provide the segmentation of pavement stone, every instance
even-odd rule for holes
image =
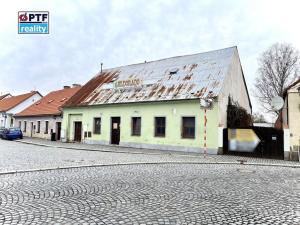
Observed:
[[[114,152],[109,149],[114,146],[107,146],[108,150],[93,151],[77,150],[54,146],[48,147],[9,141],[0,140],[0,224],[147,224],[256,224],[300,224],[300,171],[297,162],[251,158],[245,158],[250,163],[260,163],[268,166],[231,164],[244,158],[233,156],[207,156],[191,154],[166,153],[154,152],[146,149],[144,153],[120,152]],[[53,168],[51,170],[25,172],[33,169]],[[76,168],[54,169],[58,167],[63,168],[69,166],[80,166]],[[18,173],[4,173],[8,171],[26,171]],[[124,163],[129,165],[119,165]]]
[[[65,169],[27,173],[0,175],[0,223],[5,224],[157,224],[165,225],[172,224],[265,224],[288,224],[293,225],[299,224],[300,218],[297,212],[300,203],[299,168],[292,168],[268,167],[244,165],[194,164],[169,164],[165,165],[132,165]],[[241,168],[246,168],[254,173],[247,173],[241,172]]]
[[[53,142],[46,140],[34,138],[26,138],[20,142],[5,143],[3,140],[0,140],[0,153],[5,155],[5,161],[1,162],[1,158],[0,161],[0,172],[6,171],[26,169],[37,169],[41,168],[92,165],[104,165],[130,163],[162,163],[167,162],[190,163],[238,163],[245,160],[247,164],[276,165],[285,166],[294,166],[300,167],[300,162],[270,159],[224,155],[207,155],[206,157],[202,154],[153,150],[149,149],[143,149],[127,148],[114,146],[92,145],[77,143],[71,143]],[[21,169],[17,166],[22,164]],[[25,146],[23,142],[28,143]],[[1,147],[5,145],[5,149]],[[14,159],[11,161],[6,159]],[[14,163],[15,159],[18,163]],[[1,164],[5,167],[1,168]]]

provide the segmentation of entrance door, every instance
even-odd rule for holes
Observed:
[[[61,122],[56,122],[56,140],[60,140],[61,136]]]
[[[111,144],[115,144],[118,145],[120,141],[120,117],[111,117]]]
[[[82,136],[82,122],[74,122],[75,129],[74,136],[74,141],[79,142],[81,142]]]
[[[34,125],[33,121],[32,123],[31,121],[31,137],[33,137]]]

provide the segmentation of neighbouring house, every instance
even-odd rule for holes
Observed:
[[[103,70],[88,82],[65,104],[63,109],[62,140],[71,142],[75,141],[96,144],[116,144],[122,146],[193,152],[203,152],[207,143],[207,152],[211,154],[217,154],[218,150],[222,150],[223,142],[223,130],[226,126],[226,114],[229,97],[251,113],[251,104],[238,53],[237,46],[224,49],[191,55],[175,57]],[[205,135],[204,117],[205,110],[200,105],[200,101],[208,98],[212,100],[212,106],[207,111],[207,132]]]
[[[0,101],[3,99],[10,97],[11,97],[13,96],[9,93],[2,95],[0,95]]]
[[[274,123],[264,122],[255,122],[254,121],[253,126],[258,127],[274,127]]]
[[[55,140],[60,140],[61,130],[62,113],[61,109],[62,105],[80,89],[80,85],[74,84],[72,88],[70,86],[66,86],[61,90],[53,91],[48,94],[41,99],[17,114],[15,115],[15,119],[16,123],[22,130],[24,136],[41,138]]]
[[[284,101],[284,105],[282,110],[275,124],[275,127],[284,130],[285,136],[290,136],[285,138],[285,159],[296,160],[298,159],[299,150],[300,146],[300,124],[299,120],[300,116],[300,78],[293,83],[287,88],[285,90],[283,96]]]
[[[40,99],[42,96],[39,92],[35,91],[31,91],[31,92],[24,94],[15,96],[7,97],[5,98],[0,101],[0,127],[7,127],[5,128],[14,127],[15,125],[15,121],[13,116],[26,108]]]

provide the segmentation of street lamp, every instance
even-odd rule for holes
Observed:
[[[206,157],[207,151],[207,109],[209,109],[212,105],[213,99],[208,97],[207,98],[201,99],[200,100],[200,105],[202,109],[203,107],[204,111],[204,157]]]

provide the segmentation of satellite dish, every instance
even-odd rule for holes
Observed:
[[[279,96],[276,96],[272,98],[271,103],[272,109],[275,111],[277,111],[283,108],[284,102],[283,98]]]

